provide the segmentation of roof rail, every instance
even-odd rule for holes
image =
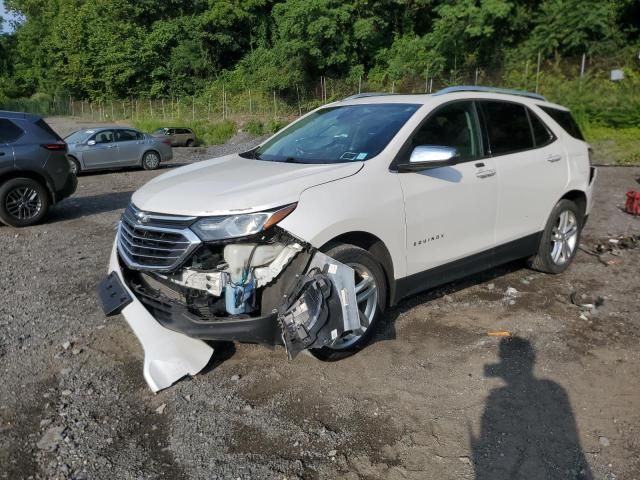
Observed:
[[[355,94],[345,98],[341,101],[352,100],[362,98],[372,97],[376,96],[380,96],[395,95],[394,93],[380,92],[364,92],[356,94]]]
[[[495,93],[513,95],[521,96],[546,101],[545,97],[539,94],[522,90],[510,89],[486,86],[463,85],[461,86],[454,86],[445,88],[438,91],[433,95],[440,95],[458,92],[478,92]]]

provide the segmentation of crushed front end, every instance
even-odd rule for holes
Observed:
[[[202,218],[148,213],[130,205],[123,214],[112,253],[108,277],[99,285],[99,295],[106,315],[123,314],[145,349],[145,378],[154,391],[167,387],[185,375],[194,375],[206,366],[214,350],[203,340],[236,341],[285,346],[290,360],[301,351],[330,345],[347,332],[355,330],[360,326],[352,268],[334,260],[277,226],[277,220],[292,211],[295,205],[256,214]]]

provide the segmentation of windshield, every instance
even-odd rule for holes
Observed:
[[[325,164],[368,160],[381,152],[420,105],[408,104],[388,104],[366,104],[328,107],[314,112],[280,133],[260,147],[242,156],[270,161]]]
[[[85,141],[88,137],[96,132],[95,130],[79,130],[69,135],[64,139],[66,143],[81,143]]]

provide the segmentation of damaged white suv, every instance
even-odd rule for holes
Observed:
[[[153,390],[163,389],[186,374],[196,375],[207,363],[213,351],[205,339],[284,344],[291,359],[304,349],[323,359],[338,359],[359,350],[367,341],[385,309],[409,295],[515,259],[530,257],[533,268],[554,274],[565,270],[575,255],[581,230],[591,209],[595,169],[590,166],[589,150],[568,110],[532,93],[473,87],[455,87],[430,95],[362,94],[328,105],[305,115],[251,151],[197,163],[160,175],[137,191],[120,221],[107,276],[98,289],[106,315],[122,313],[145,349],[144,376]]]

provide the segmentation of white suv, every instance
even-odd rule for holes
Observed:
[[[591,210],[595,169],[590,166],[589,149],[568,110],[531,93],[476,87],[453,87],[431,95],[361,94],[320,108],[305,115],[251,151],[197,163],[160,175],[137,191],[120,222],[107,277],[98,288],[106,315],[122,312],[145,349],[145,378],[155,391],[188,374],[194,375],[206,365],[213,351],[203,340],[230,340],[285,345],[290,359],[304,349],[323,359],[338,359],[363,348],[386,308],[415,293],[518,258],[530,258],[532,267],[548,273],[562,273],[575,256],[581,230]]]

